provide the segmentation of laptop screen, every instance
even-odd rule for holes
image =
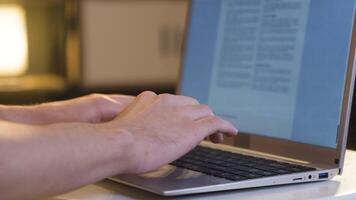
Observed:
[[[192,0],[188,33],[182,72],[181,87],[181,94],[195,97],[202,103],[206,103],[212,107],[216,114],[233,122],[241,132],[327,147],[335,148],[337,144],[337,136],[349,54],[355,10],[355,0],[197,0]]]

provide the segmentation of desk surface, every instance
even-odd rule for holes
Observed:
[[[356,151],[347,151],[344,172],[342,176],[336,176],[333,180],[323,182],[292,185],[282,186],[268,187],[256,189],[250,189],[229,191],[206,194],[193,195],[189,196],[172,198],[167,198],[170,200],[185,200],[192,199],[197,200],[234,199],[245,200],[249,199],[260,200],[279,200],[322,199],[336,199],[340,200],[349,199],[356,199]],[[51,200],[124,200],[143,199],[147,200],[154,199],[168,199],[150,193],[129,187],[109,181],[103,181],[98,183],[86,186],[78,190],[50,199]]]

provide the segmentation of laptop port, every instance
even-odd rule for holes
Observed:
[[[329,173],[319,173],[319,179],[327,179],[329,177],[328,174]]]

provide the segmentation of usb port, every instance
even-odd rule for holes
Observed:
[[[319,179],[327,179],[329,177],[328,174],[329,173],[319,173]]]

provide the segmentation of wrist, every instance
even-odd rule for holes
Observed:
[[[115,159],[117,167],[120,171],[114,173],[119,174],[128,174],[137,172],[140,163],[138,157],[138,153],[140,152],[137,148],[137,144],[134,135],[129,131],[116,125],[112,126],[113,123],[109,122],[108,123],[102,124],[102,126],[106,126],[106,128],[108,132],[112,137],[113,141],[115,141],[115,145],[116,149],[114,153],[116,157]]]
[[[117,175],[130,173],[133,165],[132,152],[130,148],[133,146],[134,141],[132,135],[126,131],[110,129],[107,125],[103,124],[77,123],[58,123],[42,126],[36,126],[38,129],[37,133],[40,133],[41,137],[45,136],[53,138],[54,143],[60,141],[61,144],[59,153],[58,157],[66,159],[74,166],[81,167],[83,172],[86,172],[83,180],[87,183],[95,182],[107,177],[111,177]]]
[[[40,124],[42,125],[47,124],[51,124],[55,122],[61,122],[60,118],[64,111],[59,110],[55,109],[55,107],[50,104],[52,103],[44,103],[46,104],[41,104],[30,106],[28,107],[29,113],[30,111],[32,115],[32,119],[31,123],[36,124]]]
[[[65,106],[61,106],[61,104],[57,103],[43,103],[45,104],[40,104],[27,107],[27,111],[31,117],[31,118],[28,123],[42,125],[58,123],[73,122],[81,122],[74,117],[77,115],[86,115],[86,113],[84,113],[79,110],[76,112],[68,112],[68,110]]]

